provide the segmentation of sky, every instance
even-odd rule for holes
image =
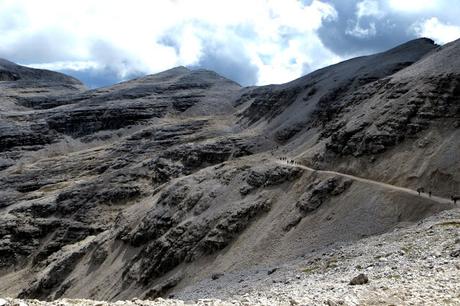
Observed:
[[[380,52],[417,37],[429,37],[439,44],[444,44],[460,37],[460,0],[228,0],[132,0],[128,1],[108,0],[0,0],[0,57],[26,66],[55,70],[75,76],[91,88],[105,86],[143,75],[160,72],[177,66],[210,69],[245,86],[285,83],[322,67],[356,56]]]

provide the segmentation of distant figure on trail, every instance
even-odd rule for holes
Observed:
[[[422,195],[420,194],[423,193],[425,191],[423,187],[419,187],[415,190],[418,192],[418,195]]]
[[[430,198],[431,198],[432,194],[432,193],[431,189],[428,193]]]
[[[460,200],[460,195],[453,195],[451,196],[451,200],[452,200],[455,205],[457,201]]]

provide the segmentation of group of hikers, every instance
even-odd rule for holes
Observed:
[[[279,159],[282,161],[286,161],[288,164],[299,165],[301,164],[295,161],[296,160],[289,159],[286,157],[281,157]]]
[[[425,193],[425,189],[423,187],[419,187],[415,190],[418,192],[418,195],[421,195],[421,193]],[[433,196],[432,195],[432,191],[430,189],[428,192],[429,197]]]
[[[454,204],[456,204],[457,201],[460,201],[460,195],[451,195],[451,199]],[[421,195],[421,193],[425,193],[425,189],[422,187],[417,188],[416,190],[418,193],[418,195]],[[430,190],[427,192],[429,196],[430,198],[432,195],[432,191]]]

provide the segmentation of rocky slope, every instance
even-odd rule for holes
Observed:
[[[397,228],[385,234],[366,238],[354,243],[338,243],[322,250],[314,251],[296,259],[272,267],[256,266],[250,270],[227,273],[198,282],[174,298],[147,300],[133,299],[125,301],[107,302],[80,299],[72,300],[63,299],[48,303],[35,300],[8,299],[4,305],[72,305],[208,305],[220,306],[237,305],[410,305],[458,305],[460,301],[459,273],[460,269],[460,239],[458,230],[460,225],[460,210],[457,208],[451,211],[443,212],[419,222],[403,228]]]
[[[100,89],[87,90],[75,79],[56,73],[22,67],[6,61],[0,63],[0,296],[46,299],[77,298],[120,300],[176,295],[187,298],[198,285],[220,277],[254,270],[254,266],[267,268],[294,261],[307,254],[321,254],[336,243],[362,243],[363,238],[384,233],[454,207],[450,197],[459,191],[460,108],[459,65],[460,41],[439,47],[427,39],[418,39],[380,54],[354,59],[325,68],[286,84],[245,88],[210,71],[178,68]],[[419,195],[413,190],[421,186],[434,195]],[[219,290],[204,294],[212,298]]]

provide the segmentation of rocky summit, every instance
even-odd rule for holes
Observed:
[[[200,305],[336,305],[425,303],[434,305],[459,303],[458,207],[460,198],[460,40],[442,46],[422,37],[382,53],[353,59],[321,69],[286,84],[245,88],[213,72],[180,67],[107,87],[88,90],[78,80],[56,72],[28,68],[0,59],[0,297],[0,305],[58,303],[102,305],[113,303],[135,305],[181,305],[188,300]]]

